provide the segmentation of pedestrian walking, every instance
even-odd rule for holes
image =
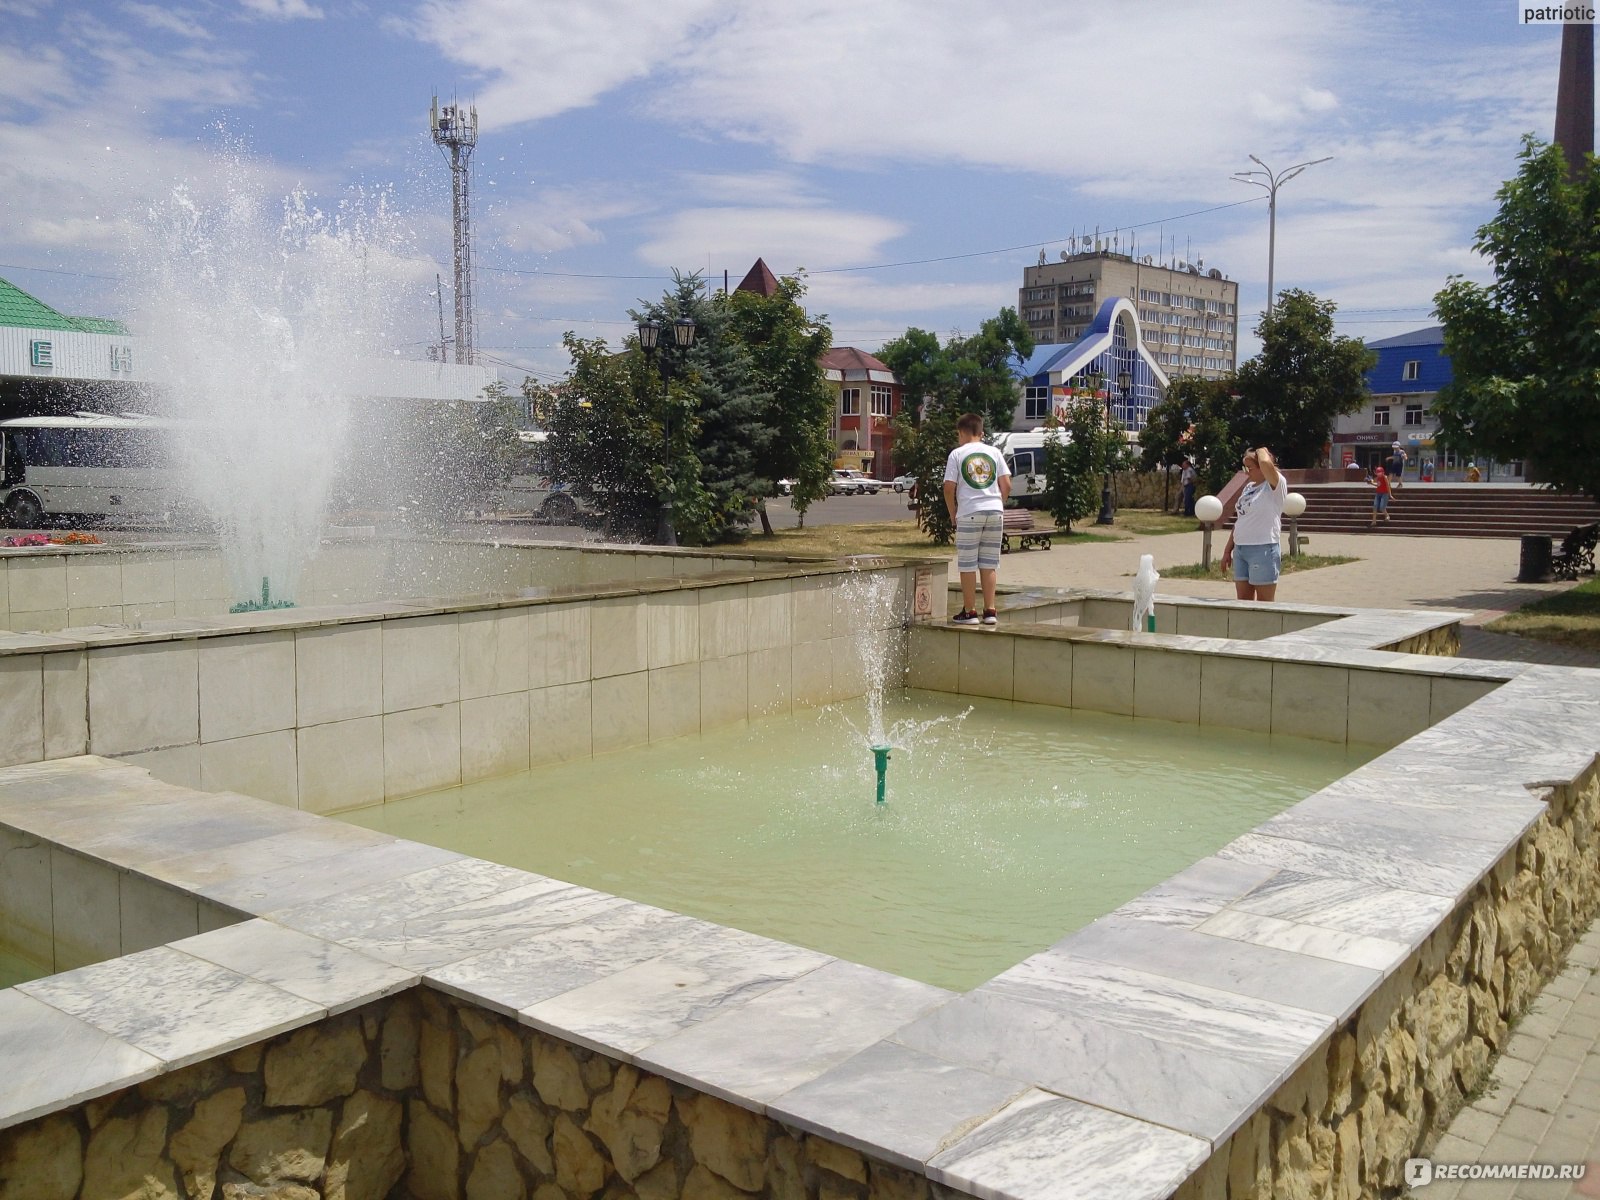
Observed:
[[[1392,490],[1392,484],[1384,467],[1380,465],[1374,469],[1372,482],[1375,489],[1372,515],[1368,528],[1374,528],[1380,516],[1386,523],[1391,519],[1388,511]]]
[[[1196,473],[1192,460],[1188,458],[1183,458],[1181,466],[1180,478],[1183,516],[1195,517],[1195,509]]]

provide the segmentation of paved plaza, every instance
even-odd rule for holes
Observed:
[[[1484,1180],[1435,1182],[1408,1193],[1422,1200],[1513,1200],[1600,1195],[1600,921],[1595,922],[1519,1024],[1494,1069],[1491,1083],[1455,1119],[1431,1151],[1433,1162],[1462,1164],[1589,1163],[1587,1179],[1578,1182]],[[1463,656],[1507,659],[1600,669],[1600,654],[1487,632],[1481,625],[1536,598],[1573,586],[1565,583],[1525,584],[1515,582],[1520,546],[1517,540],[1401,537],[1379,534],[1318,534],[1306,548],[1308,553],[1354,556],[1361,561],[1284,576],[1277,596],[1286,602],[1383,607],[1439,607],[1473,612],[1462,643]],[[1129,587],[1141,553],[1153,554],[1157,570],[1200,560],[1200,533],[1137,537],[1126,542],[1060,545],[1048,551],[1013,552],[1001,560],[1002,585]],[[1226,582],[1162,579],[1160,593],[1227,598],[1233,590]],[[1213,553],[1219,556],[1227,534],[1214,536]]]

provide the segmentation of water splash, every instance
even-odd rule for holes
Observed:
[[[409,270],[401,263],[410,240],[383,191],[354,193],[324,212],[303,189],[275,199],[253,175],[250,164],[237,152],[217,158],[221,200],[204,201],[187,185],[180,185],[149,213],[147,243],[135,254],[136,324],[147,332],[149,367],[174,415],[188,422],[173,446],[193,500],[216,528],[231,588],[240,602],[251,602],[264,585],[280,603],[293,601],[304,569],[319,547],[336,473],[347,456],[351,401],[359,386],[360,363],[383,355]]]
[[[869,745],[887,745],[884,724],[884,695],[886,683],[904,662],[906,634],[902,624],[902,607],[899,578],[895,574],[863,571],[860,564],[854,564],[842,587],[843,612],[853,631],[852,645],[866,685],[868,725],[866,738]]]

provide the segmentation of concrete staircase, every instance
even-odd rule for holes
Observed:
[[[1396,535],[1507,538],[1530,534],[1552,534],[1559,538],[1574,527],[1600,521],[1600,505],[1583,496],[1558,494],[1523,484],[1468,484],[1428,483],[1406,480],[1401,491],[1390,500],[1391,521],[1377,525],[1380,532]],[[1301,533],[1366,531],[1372,513],[1373,489],[1361,484],[1304,484],[1293,487],[1307,498],[1307,509],[1298,521]]]

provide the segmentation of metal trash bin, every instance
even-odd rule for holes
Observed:
[[[1549,582],[1553,577],[1553,538],[1549,535],[1522,535],[1518,582]]]

